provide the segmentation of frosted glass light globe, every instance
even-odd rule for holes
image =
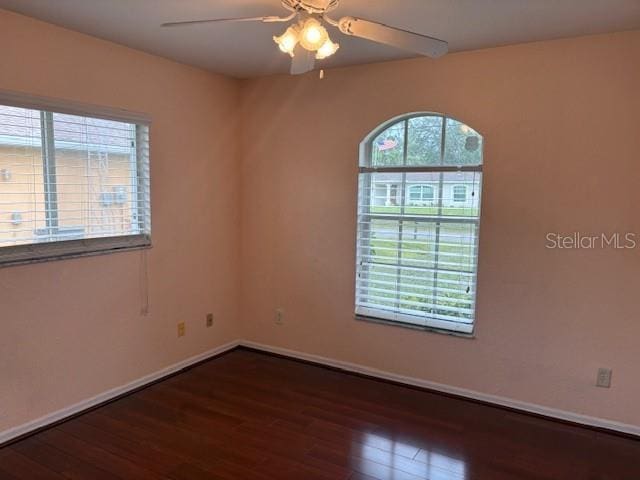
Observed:
[[[313,18],[309,18],[304,23],[300,35],[300,44],[306,49],[310,51],[316,51],[322,47],[329,37],[327,31],[317,19]]]

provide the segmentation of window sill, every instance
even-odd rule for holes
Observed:
[[[29,250],[29,246],[25,246],[21,256],[8,256],[4,258],[0,252],[0,268],[40,263],[86,257],[99,256],[131,251],[144,250],[153,248],[149,237],[136,236],[135,240],[132,242],[130,237],[116,237],[101,239],[77,240],[62,242],[56,242],[46,246],[49,247],[53,246],[50,251],[44,252],[34,252],[34,256],[30,257],[26,255]],[[90,249],[93,243],[95,249]]]
[[[465,333],[425,326],[416,325],[412,324],[365,316],[356,314],[354,319],[361,321],[385,325],[387,325],[425,332],[445,335],[467,339],[474,339],[476,338],[474,333]]]

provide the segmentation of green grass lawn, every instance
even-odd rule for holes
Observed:
[[[442,214],[448,216],[471,217],[476,217],[478,214],[478,209],[471,207],[467,208],[461,207],[443,207]],[[425,207],[415,206],[406,206],[403,214],[410,215],[420,215],[431,216],[438,215],[438,208],[430,206]],[[380,214],[399,215],[401,212],[401,207],[397,206],[376,206],[371,208],[371,214]]]

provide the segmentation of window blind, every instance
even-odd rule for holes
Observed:
[[[19,106],[17,101],[0,106],[0,265],[141,247],[150,245],[151,224],[149,172],[149,127],[145,124],[113,119],[114,115],[97,113],[95,117]]]
[[[359,178],[356,285],[356,315],[414,326],[469,334],[473,332],[475,317],[476,287],[482,175],[482,137],[471,128],[455,120],[437,115],[405,117],[372,134],[363,144]]]

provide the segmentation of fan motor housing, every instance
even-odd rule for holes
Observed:
[[[291,11],[305,11],[310,14],[320,14],[328,12],[335,9],[339,5],[339,0],[282,0],[282,3],[285,8]]]

